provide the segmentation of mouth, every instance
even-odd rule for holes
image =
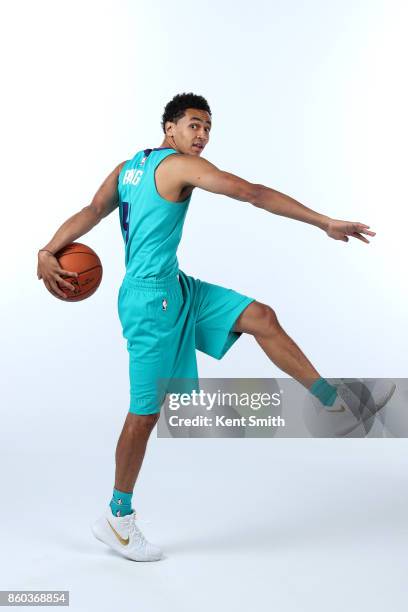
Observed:
[[[203,150],[204,146],[200,144],[197,143],[192,145],[194,149],[199,150]]]

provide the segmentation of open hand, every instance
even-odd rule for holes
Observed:
[[[361,234],[364,234],[375,237],[376,233],[368,229],[370,226],[357,222],[346,221],[333,219],[330,219],[326,231],[327,235],[333,239],[348,242],[349,240],[348,236],[356,238],[366,243],[370,242]]]

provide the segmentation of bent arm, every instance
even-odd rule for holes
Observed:
[[[119,202],[118,185],[118,176],[125,162],[125,160],[113,170],[103,182],[97,191],[90,204],[86,206],[80,211],[72,216],[63,223],[54,235],[50,242],[42,248],[51,252],[54,254],[64,247],[90,231],[97,224],[117,207]]]
[[[187,155],[179,156],[177,171],[181,179],[182,186],[192,185],[211,192],[229,196],[235,199],[248,202],[269,212],[308,223],[326,230],[331,217],[320,214],[305,206],[289,196],[260,184],[251,183],[233,174],[221,170],[204,158]]]

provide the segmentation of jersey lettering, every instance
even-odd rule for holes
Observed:
[[[129,184],[136,185],[138,184],[144,171],[142,170],[137,170],[131,169],[126,171],[123,180],[123,185]]]

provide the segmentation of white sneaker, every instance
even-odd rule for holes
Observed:
[[[364,412],[363,408],[371,408],[371,415],[384,407],[392,396],[396,388],[395,383],[389,379],[341,379],[334,383],[337,389],[338,395],[336,401],[332,407],[327,407],[327,410],[334,409],[336,404],[342,400],[348,404],[351,410],[356,416],[362,417]]]
[[[372,395],[374,401],[378,408],[383,408],[388,402],[394,393],[396,389],[396,384],[390,379],[378,379],[373,378],[369,379],[360,379]]]
[[[363,437],[369,432],[374,422],[375,416],[386,404],[392,396],[396,388],[394,381],[384,379],[326,379],[337,388],[337,399],[331,407],[324,406],[316,397],[312,397],[314,409],[306,408],[305,415],[305,421],[312,434],[319,437],[339,437],[351,434]]]
[[[125,557],[135,561],[155,561],[160,560],[163,556],[162,551],[157,547],[149,543],[145,538],[137,524],[136,513],[134,509],[131,514],[120,517],[114,517],[109,506],[104,515],[97,520],[91,527],[93,533],[97,539],[103,542]]]

